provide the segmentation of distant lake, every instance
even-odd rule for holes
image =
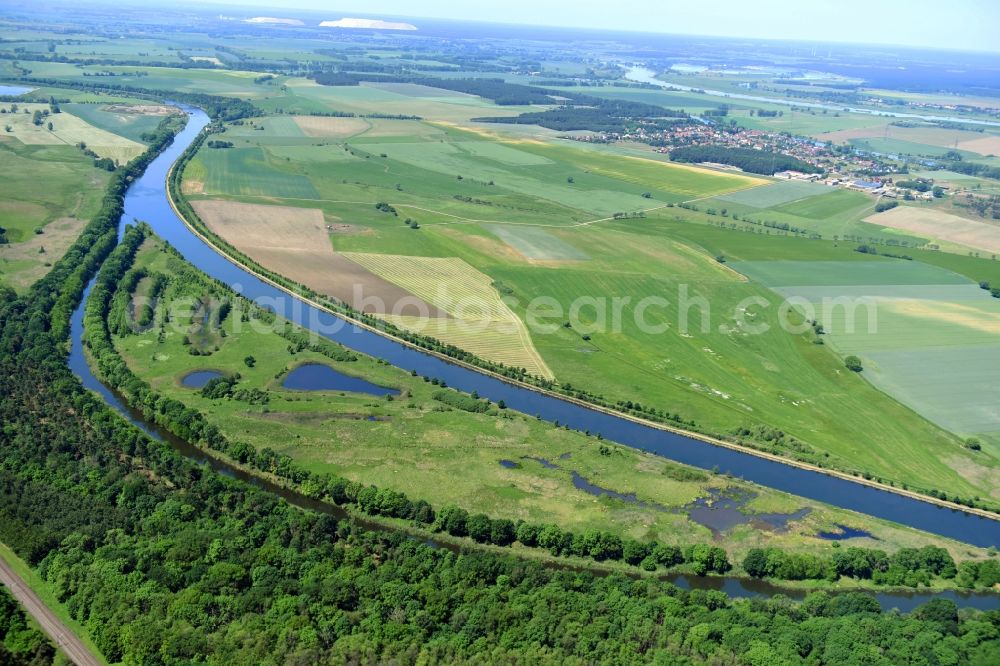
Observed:
[[[289,373],[282,384],[283,388],[295,390],[314,391],[343,391],[365,393],[378,396],[393,395],[399,395],[399,390],[376,385],[363,379],[343,374],[324,364],[318,363],[308,363],[297,367]]]
[[[21,86],[4,85],[0,84],[0,96],[17,96],[34,90],[33,88]]]

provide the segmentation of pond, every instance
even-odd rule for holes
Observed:
[[[343,391],[368,394],[376,396],[399,395],[399,390],[380,386],[369,382],[363,379],[341,373],[327,365],[319,363],[306,363],[295,368],[288,374],[282,384],[284,389],[307,391]]]
[[[7,85],[0,84],[0,96],[18,96],[34,90],[33,88],[23,86]]]
[[[223,372],[216,370],[195,370],[184,375],[181,380],[181,385],[187,388],[202,389],[210,380],[224,376]]]
[[[802,518],[810,512],[810,508],[803,508],[791,513],[752,513],[744,511],[745,505],[757,495],[750,492],[724,492],[718,489],[710,489],[707,497],[699,498],[685,507],[689,519],[708,528],[715,534],[719,534],[739,525],[751,525],[758,529],[781,531],[787,530],[789,522]]]
[[[819,531],[816,536],[821,539],[828,540],[843,540],[853,538],[867,538],[878,539],[874,535],[867,531],[862,529],[854,528],[841,524],[835,524],[835,531]]]

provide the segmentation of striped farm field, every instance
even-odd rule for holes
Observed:
[[[719,199],[727,202],[745,205],[756,208],[768,208],[827,193],[832,191],[831,187],[801,180],[786,180],[751,188],[720,196]]]
[[[33,115],[35,111],[49,111],[49,104],[33,104],[23,103],[18,105],[20,113],[8,113],[4,115],[4,124],[12,129],[4,136],[12,137],[27,145],[63,145],[74,146],[81,142],[101,157],[107,157],[124,164],[145,150],[144,144],[94,126],[77,116],[70,113],[51,114],[41,125],[33,125]],[[47,128],[51,121],[52,129]]]
[[[793,305],[807,318],[823,324],[825,342],[839,354],[859,356],[864,367],[863,376],[876,387],[938,425],[962,437],[981,437],[992,450],[1000,450],[1000,415],[994,387],[1000,368],[1000,302],[966,277],[939,267],[913,261],[880,260],[843,262],[735,262],[731,265],[756,281],[768,285],[781,296],[795,300]],[[979,474],[993,473],[978,469]]]
[[[518,317],[501,299],[490,278],[461,259],[361,253],[341,253],[346,257],[382,278],[403,288],[424,301],[450,314],[455,319],[449,324],[424,318],[396,317],[401,325],[411,330],[419,330],[418,325],[434,326],[433,337],[476,353],[487,359],[527,369],[532,374],[548,377],[553,375],[536,350],[528,332]]]

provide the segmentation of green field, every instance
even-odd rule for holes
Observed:
[[[73,103],[63,106],[63,110],[80,118],[92,125],[101,129],[120,135],[137,142],[143,142],[142,135],[155,129],[162,120],[163,116],[134,113],[118,113],[106,110],[105,105]]]
[[[235,148],[229,149],[206,150],[199,158],[203,163],[208,175],[205,185],[206,192],[223,194],[302,198],[318,198],[318,194],[308,179],[303,175],[289,172],[295,167],[285,167],[282,163],[272,167],[263,151],[258,148]]]
[[[807,316],[823,323],[828,343],[842,355],[853,354],[863,359],[865,377],[875,386],[946,429],[965,437],[982,437],[991,455],[964,463],[966,474],[994,479],[995,456],[1000,453],[1000,414],[989,385],[1000,370],[1000,348],[996,337],[1000,330],[1000,303],[966,277],[939,267],[911,261],[886,260],[866,262],[733,262],[732,266],[756,281],[774,288],[782,296],[800,299],[811,309]]]
[[[544,260],[577,261],[589,259],[587,255],[570,244],[542,228],[526,226],[504,225],[486,225],[485,228],[498,237],[502,241],[528,259]]]
[[[798,261],[730,262],[730,266],[754,280],[769,287],[812,286],[884,285],[917,285],[968,284],[970,280],[958,274],[919,262],[875,258],[871,261]]]
[[[21,291],[48,272],[48,268],[65,252],[89,217],[97,211],[109,176],[108,172],[94,167],[91,160],[75,147],[63,145],[25,145],[16,140],[0,139],[0,226],[6,229],[8,244],[0,244],[0,282]]]
[[[831,191],[829,187],[807,181],[795,180],[785,180],[762,186],[736,192],[718,197],[722,201],[744,205],[756,208],[767,208],[824,194]]]

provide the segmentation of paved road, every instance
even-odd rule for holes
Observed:
[[[76,635],[72,633],[10,567],[6,562],[0,559],[0,582],[7,587],[24,608],[38,623],[60,649],[78,666],[100,666],[101,663]]]

